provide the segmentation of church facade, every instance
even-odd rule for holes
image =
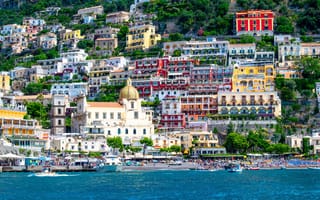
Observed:
[[[136,88],[131,85],[131,81],[129,78],[125,87],[121,89],[118,102],[87,102],[85,96],[81,96],[76,99],[77,105],[77,111],[73,114],[72,121],[72,128],[74,132],[96,137],[105,137],[103,138],[119,136],[122,138],[123,144],[130,145],[145,137],[150,138],[153,133],[154,135],[154,126],[152,122],[153,111],[144,109],[141,105],[142,99],[139,98],[139,94]]]

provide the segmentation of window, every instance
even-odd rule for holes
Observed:
[[[118,119],[121,119],[121,113],[119,111],[118,115]]]
[[[125,132],[125,134],[128,134],[128,129],[126,127]]]
[[[58,121],[58,125],[62,125],[62,123],[60,119]]]
[[[108,135],[111,135],[111,131],[109,129],[108,131]]]
[[[110,119],[114,119],[114,113],[110,113]]]
[[[134,119],[138,119],[139,117],[138,116],[138,112],[134,112]]]
[[[95,119],[98,119],[99,117],[99,113],[97,111],[95,114]]]
[[[143,133],[145,136],[146,132],[146,129],[143,129]]]
[[[58,115],[61,115],[61,110],[62,109],[58,108]]]
[[[121,129],[119,127],[118,129],[118,135],[122,134],[121,133]]]
[[[133,134],[136,134],[136,129],[133,129]]]
[[[92,118],[91,117],[91,112],[88,112],[88,119]]]
[[[106,119],[107,114],[104,112],[103,113],[103,119]]]
[[[131,109],[135,108],[134,107],[134,102],[131,102]]]

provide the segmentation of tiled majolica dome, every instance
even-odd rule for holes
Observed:
[[[131,80],[130,78],[127,79],[127,83],[125,87],[121,89],[119,97],[120,102],[122,99],[133,100],[138,100],[139,98],[139,94],[136,88],[132,86]]]

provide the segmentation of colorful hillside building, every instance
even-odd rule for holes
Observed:
[[[269,36],[273,35],[274,28],[273,24],[274,20],[274,13],[270,10],[250,10],[246,11],[241,11],[236,13],[236,34],[239,35],[247,34],[256,36],[263,35],[269,35]]]

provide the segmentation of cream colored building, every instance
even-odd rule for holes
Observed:
[[[252,115],[256,115],[262,118],[266,118],[281,117],[281,101],[277,93],[278,92],[250,92],[252,93],[244,92],[218,92],[218,113],[224,115],[247,115],[251,114]]]
[[[138,26],[134,26],[130,28],[129,27],[129,32],[126,37],[126,46],[125,50],[127,51],[144,50],[148,49],[154,46],[158,43],[157,42],[161,40],[161,38],[160,34],[156,34],[155,30],[155,26],[151,25],[140,25]]]
[[[80,9],[78,10],[77,14],[80,15],[101,15],[104,13],[104,9],[103,6],[93,6],[95,7],[91,7]]]
[[[128,12],[122,11],[118,11],[120,12],[116,12],[107,14],[106,19],[106,23],[121,23],[129,21],[130,17],[130,13]]]
[[[111,56],[113,52],[118,46],[118,39],[116,38],[99,38],[95,40],[95,43],[96,53],[103,56],[107,55]]]
[[[87,102],[84,97],[79,97],[77,101],[77,111],[72,118],[73,132],[79,132],[86,135],[110,137],[120,136],[122,139],[124,144],[129,145],[145,137],[150,138],[154,131],[154,127],[152,120],[153,112],[150,110],[146,110],[141,107],[142,99],[139,98],[139,93],[131,84],[131,80],[127,79],[127,85],[120,91],[119,102]]]
[[[314,43],[300,43],[300,55],[303,56],[320,56],[320,43],[312,42]]]
[[[222,149],[219,145],[219,141],[217,137],[212,132],[197,130],[194,131],[177,133],[181,141],[181,145],[183,153],[186,154],[192,153],[193,156],[197,156],[203,154],[222,154],[227,152],[223,146]],[[190,149],[193,149],[192,152],[189,152]]]

